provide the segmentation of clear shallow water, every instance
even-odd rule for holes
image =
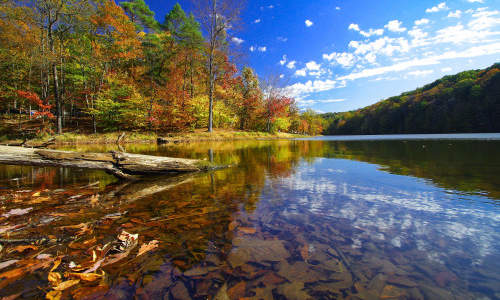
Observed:
[[[105,275],[91,281],[82,280],[61,293],[62,297],[93,298],[167,297],[182,299],[238,299],[244,297],[255,299],[338,299],[347,298],[378,299],[500,299],[500,140],[413,140],[331,141],[327,138],[317,140],[200,143],[170,146],[127,145],[128,152],[207,159],[211,156],[216,163],[232,165],[226,169],[175,178],[157,178],[135,183],[121,183],[101,172],[64,169],[0,166],[0,226],[1,238],[37,240],[36,249],[15,248],[28,243],[3,243],[0,262],[19,260],[0,270],[0,296],[19,294],[25,297],[41,297],[54,290],[54,284],[46,279],[54,262],[61,258],[61,263],[53,272],[60,273],[64,281],[74,279],[74,275],[64,275],[92,269],[100,260],[110,263],[110,257],[121,256],[120,260],[95,268],[94,273]],[[101,251],[107,243],[117,244],[118,235],[124,230],[138,236],[137,245],[129,250]],[[115,151],[114,146],[77,147],[81,151]],[[139,247],[155,240],[159,246],[137,257]],[[49,241],[39,242],[42,237],[49,237]]]

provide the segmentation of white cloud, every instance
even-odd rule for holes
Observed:
[[[305,77],[306,75],[306,68],[302,68],[304,69],[300,69],[296,70],[295,74],[296,76]]]
[[[500,26],[500,13],[498,10],[492,11],[484,10],[480,10],[472,15],[473,19],[468,23],[468,25],[473,31],[477,31],[484,30],[491,28],[495,28],[496,26]]]
[[[254,23],[256,24],[261,22],[261,19],[258,19],[254,20]]]
[[[388,29],[389,31],[394,32],[403,32],[407,30],[406,28],[401,26],[402,24],[402,22],[398,20],[391,20],[393,21],[389,21],[384,27]]]
[[[422,39],[428,36],[428,33],[423,31],[419,28],[416,28],[409,31],[408,30],[408,35],[415,39]]]
[[[349,30],[353,30],[358,32],[362,35],[366,37],[369,37],[373,35],[383,35],[384,31],[383,29],[373,29],[371,28],[367,31],[365,31],[361,30],[358,24],[351,23],[348,28]]]
[[[279,36],[278,38],[277,36],[277,40],[283,42],[287,42],[288,40],[288,38]]]
[[[253,46],[252,46],[248,49],[252,52],[253,52],[257,49]]]
[[[383,35],[384,31],[384,29],[374,29],[370,28],[368,32],[364,31],[360,31],[360,34],[366,37],[369,37],[373,35],[377,35],[379,36]]]
[[[306,20],[305,23],[306,27],[311,27],[314,23],[312,21],[308,20]]]
[[[306,64],[306,69],[312,71],[319,71],[321,67],[321,65],[316,63],[315,61],[311,61],[307,63]]]
[[[300,82],[288,87],[296,99],[320,99],[313,94],[345,86],[348,80],[354,80],[366,78],[371,81],[381,79],[401,80],[410,76],[424,76],[438,72],[446,74],[452,70],[446,66],[458,59],[469,60],[475,57],[488,56],[493,59],[500,54],[500,11],[484,7],[469,10],[449,11],[441,17],[462,15],[457,21],[450,19],[443,23],[431,21],[426,18],[416,19],[413,26],[406,29],[400,20],[392,20],[385,25],[386,31],[399,32],[407,31],[408,36],[403,35],[399,37],[383,36],[373,39],[360,38],[349,42],[347,51],[326,53],[321,54],[324,61],[310,61],[295,72],[296,62],[285,61],[282,65],[294,69],[295,77]],[[347,28],[367,37],[373,34],[376,29],[363,31],[358,24],[352,23]],[[446,3],[435,6],[440,10],[448,10]],[[340,67],[347,69],[352,68],[351,72],[342,71]],[[312,76],[316,76],[315,81],[307,80]],[[437,26],[424,26],[430,23]],[[340,71],[340,75],[334,76]],[[312,100],[319,104],[318,100]]]
[[[493,43],[479,46],[471,47],[465,50],[459,52],[455,51],[449,51],[437,56],[406,61],[388,66],[362,70],[358,72],[354,72],[348,75],[338,77],[337,80],[353,80],[375,76],[376,76],[392,72],[400,72],[415,67],[427,66],[440,64],[441,61],[461,58],[468,58],[496,54],[500,54],[500,42]]]
[[[429,22],[429,19],[423,18],[418,20],[417,20],[413,23],[417,26],[428,24],[429,24],[430,20]]]
[[[341,10],[341,7],[337,6],[334,8],[337,10]]]
[[[280,74],[279,77],[281,79],[282,79],[286,76],[284,74]]]
[[[333,103],[342,102],[346,100],[347,99],[325,99],[323,100],[315,100],[319,103]]]
[[[481,15],[474,18],[465,26],[460,23],[458,25],[448,26],[437,31],[434,37],[430,40],[435,45],[438,43],[465,44],[471,44],[478,43],[483,44],[486,42],[499,41],[498,36],[500,36],[500,31],[490,31],[490,29],[500,25],[500,18],[495,18],[486,15],[491,12],[486,11],[486,12],[477,13]],[[496,37],[495,38],[488,40],[489,37]]]
[[[348,68],[353,66],[355,61],[355,56],[351,53],[344,52],[342,53],[333,52],[329,54],[323,54],[323,59],[324,59],[333,63],[333,64],[337,64],[343,67],[344,68]]]
[[[243,43],[245,41],[242,39],[237,37],[233,37],[231,40],[236,44],[239,45]]]
[[[363,57],[367,62],[372,64],[376,62],[376,60],[377,56],[373,53],[369,53],[367,54]]]
[[[470,3],[484,3],[484,0],[466,0]]]
[[[296,61],[291,61],[285,66],[289,69],[294,69],[296,64]]]
[[[431,70],[415,70],[417,71],[408,72],[408,76],[409,75],[417,77],[423,77],[431,74],[435,71]]]
[[[461,10],[457,10],[454,12],[450,12],[447,17],[450,18],[460,18],[462,14],[462,11]]]
[[[347,99],[299,99],[301,98],[297,99],[297,102],[300,107],[305,107],[312,106],[319,103],[323,104],[336,103],[345,101]],[[316,111],[319,112],[321,111]]]
[[[328,80],[315,80],[313,81],[309,80],[304,83],[296,83],[285,88],[290,96],[299,99],[303,99],[304,95],[319,92],[331,90],[331,89],[345,87],[345,81],[340,81],[332,80],[326,79]]]
[[[266,52],[267,51],[267,47],[263,46],[260,47],[259,46],[257,50],[260,52]]]
[[[282,60],[279,61],[280,65],[285,65],[287,61],[287,55],[283,55]]]
[[[348,28],[350,30],[358,31],[359,33],[360,29],[360,28],[358,24],[351,23]]]
[[[410,47],[408,41],[404,38],[395,38],[383,37],[371,42],[350,41],[349,47],[355,49],[354,54],[363,55],[371,52],[376,55],[377,54],[382,54],[387,56],[391,56],[397,52],[401,53],[405,53],[409,51]]]
[[[426,13],[435,13],[440,11],[447,10],[448,8],[445,2],[441,2],[443,3],[439,3],[438,5],[431,8],[426,9]]]

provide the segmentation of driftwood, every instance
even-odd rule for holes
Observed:
[[[207,163],[199,160],[131,154],[121,152],[99,153],[82,153],[66,151],[5,146],[0,146],[0,164],[44,166],[69,167],[103,170],[122,179],[136,179],[143,175],[153,175],[179,173],[195,172],[208,169]]]

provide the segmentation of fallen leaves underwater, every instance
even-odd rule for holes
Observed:
[[[241,167],[194,175],[151,179],[144,182],[121,183],[100,172],[78,172],[52,168],[16,168],[19,179],[3,178],[0,194],[0,296],[4,299],[28,298],[65,299],[128,299],[134,297],[144,299],[435,299],[472,299],[486,294],[493,298],[500,295],[498,270],[481,268],[469,276],[479,287],[471,290],[460,272],[464,267],[437,263],[429,259],[427,253],[415,247],[395,247],[384,241],[366,237],[362,247],[356,246],[354,235],[365,229],[344,218],[334,218],[321,213],[314,214],[298,205],[302,196],[284,190],[281,179],[290,176],[300,161],[295,157],[280,158],[265,156],[260,163],[254,162],[246,169]],[[436,247],[444,251],[454,243],[442,236],[436,239]],[[287,213],[294,206],[295,213]]]

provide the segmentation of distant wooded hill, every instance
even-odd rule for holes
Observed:
[[[459,133],[482,132],[500,132],[500,62],[486,69],[466,71],[450,76],[446,76],[421,88],[395,96],[358,110],[340,113],[328,113],[321,115],[330,123],[324,134],[387,134],[410,133]]]

